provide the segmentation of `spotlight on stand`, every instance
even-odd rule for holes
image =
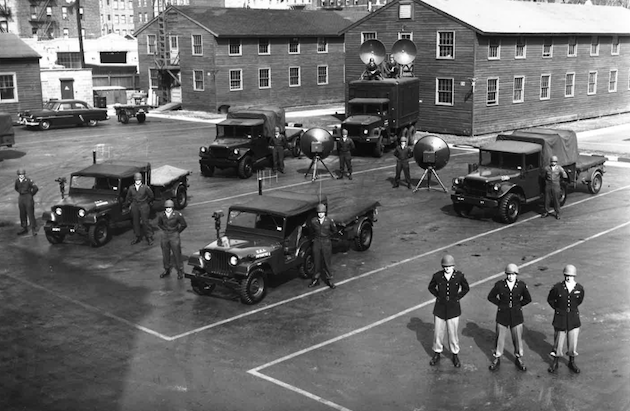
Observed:
[[[335,175],[331,172],[323,161],[332,151],[334,147],[334,140],[330,132],[322,128],[315,127],[308,130],[303,134],[300,140],[300,147],[303,153],[312,160],[310,165],[305,175],[305,179],[312,170],[312,182],[317,178],[317,164],[320,162],[329,173],[334,180]]]
[[[427,189],[431,190],[431,175],[434,175],[446,194],[447,190],[437,174],[436,171],[446,166],[450,158],[450,150],[445,141],[438,137],[433,135],[429,135],[418,140],[414,146],[413,153],[416,163],[425,170],[419,182],[413,191],[414,193],[419,190],[424,178],[428,176],[427,185]]]

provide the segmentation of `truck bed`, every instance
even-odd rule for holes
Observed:
[[[151,185],[155,186],[159,186],[166,187],[171,183],[186,175],[190,174],[190,171],[167,165],[151,170]]]
[[[586,155],[579,155],[577,161],[576,166],[576,170],[580,172],[587,170],[592,167],[598,166],[604,164],[607,159],[606,157],[598,155],[594,155],[590,156]]]
[[[378,201],[360,198],[346,198],[333,201],[329,200],[329,210],[328,214],[335,222],[337,224],[344,227],[353,222],[357,216],[361,216],[373,208],[380,205]]]

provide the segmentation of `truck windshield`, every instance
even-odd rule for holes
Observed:
[[[262,134],[262,127],[243,126],[223,125],[217,125],[217,138],[249,138],[256,137]]]
[[[361,115],[365,114],[380,115],[387,112],[387,105],[375,104],[350,104],[349,107],[350,115]]]
[[[500,168],[511,169],[515,170],[522,167],[522,155],[515,153],[508,153],[484,150],[481,150],[480,155],[480,166]]]
[[[282,232],[284,225],[284,218],[267,214],[261,214],[250,212],[231,210],[229,216],[228,225],[249,228],[259,229],[276,232]]]
[[[117,191],[119,188],[119,179],[115,178],[101,177],[84,176],[78,175],[73,175],[71,178],[70,187],[74,189],[100,190]]]

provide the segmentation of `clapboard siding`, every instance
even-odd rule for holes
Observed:
[[[2,59],[0,66],[0,73],[5,74],[15,74],[17,95],[18,102],[10,102],[0,103],[0,112],[6,112],[11,114],[13,121],[17,121],[18,117],[18,112],[26,110],[36,110],[41,109],[43,104],[40,74],[39,58],[30,58],[28,59]]]

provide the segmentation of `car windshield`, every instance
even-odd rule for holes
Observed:
[[[99,190],[118,191],[119,187],[119,179],[115,178],[101,177],[86,176],[78,175],[73,175],[70,183],[70,187],[74,189]]]
[[[59,102],[50,101],[48,102],[46,102],[43,107],[45,109],[53,110],[58,103]]]
[[[276,232],[282,232],[284,225],[284,218],[267,214],[262,214],[235,210],[231,210],[228,219],[228,225],[246,228],[258,229]]]
[[[252,138],[253,136],[257,136],[262,135],[262,127],[243,126],[223,125],[217,125],[217,138]]]
[[[380,115],[382,113],[387,111],[387,105],[383,106],[380,104],[351,104],[349,107],[350,115],[354,115],[371,114]]]
[[[480,155],[480,166],[512,169],[516,170],[522,167],[522,155],[515,153],[507,153],[492,151],[485,150],[481,150]]]

